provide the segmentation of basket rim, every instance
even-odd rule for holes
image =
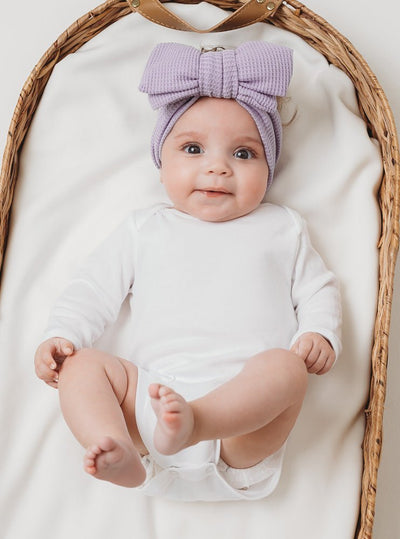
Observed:
[[[399,247],[400,177],[399,143],[393,114],[386,96],[376,77],[367,63],[351,42],[324,19],[296,0],[285,0],[273,18],[267,22],[286,29],[298,35],[326,57],[331,62],[349,75],[356,89],[360,110],[372,134],[379,142],[382,151],[383,173],[378,199],[380,204],[382,219],[382,231],[378,247],[379,253],[379,285],[372,357],[372,369],[369,402],[365,411],[366,424],[363,448],[364,458],[360,514],[357,535],[358,539],[372,537],[378,469],[381,451],[383,415],[386,387],[388,345],[395,266]],[[18,173],[19,157],[25,138],[45,87],[55,65],[66,56],[74,52],[107,27],[133,11],[127,0],[108,0],[72,23],[45,52],[28,77],[22,89],[12,117],[2,161],[0,176],[0,279],[4,262],[9,225]],[[239,7],[243,4],[237,0],[206,0],[212,4],[227,10]],[[181,3],[197,3],[197,0],[177,0]],[[371,105],[365,95],[373,101]],[[330,40],[329,47],[324,40]]]

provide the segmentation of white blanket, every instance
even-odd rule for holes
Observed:
[[[298,37],[263,23],[241,30],[211,35],[192,34],[163,29],[133,14],[120,20],[56,66],[33,122],[23,152],[3,280],[0,307],[1,332],[0,415],[2,438],[0,449],[0,537],[8,538],[100,539],[137,537],[141,539],[212,538],[325,539],[352,538],[357,521],[362,462],[361,447],[364,429],[363,411],[369,388],[369,367],[377,288],[377,240],[379,232],[379,216],[375,197],[382,166],[377,144],[370,140],[359,116],[354,89],[348,78]],[[298,422],[290,438],[280,485],[272,496],[260,502],[204,503],[180,503],[145,497],[135,491],[98,481],[84,474],[81,461],[83,451],[64,425],[58,406],[57,393],[34,377],[32,356],[41,338],[50,306],[79,262],[132,209],[167,200],[150,157],[149,144],[154,118],[146,97],[136,89],[149,52],[158,41],[173,41],[196,45],[234,45],[257,38],[287,45],[295,49],[295,72],[289,91],[292,100],[285,106],[284,119],[297,115],[284,132],[284,148],[269,200],[293,207],[307,219],[314,244],[341,281],[344,313],[343,354],[332,372],[322,377],[310,376],[309,390]],[[126,340],[124,307],[118,324],[108,330],[97,346],[123,355]],[[173,7],[197,25],[211,26],[220,14],[217,8],[207,5]]]

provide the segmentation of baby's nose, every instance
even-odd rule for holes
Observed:
[[[209,174],[224,175],[228,175],[231,171],[231,169],[228,162],[225,158],[221,157],[216,157],[218,158],[211,159],[207,166],[208,172]]]

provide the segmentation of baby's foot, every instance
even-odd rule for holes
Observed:
[[[174,454],[179,451],[190,445],[189,441],[193,433],[194,425],[194,415],[191,407],[185,399],[170,388],[159,384],[151,384],[149,387],[149,393],[152,399],[152,405],[157,417],[157,423],[154,435],[154,446],[160,453],[168,455]]]
[[[144,482],[146,474],[145,470],[141,462],[139,454],[133,446],[115,440],[109,437],[105,437],[100,440],[98,444],[88,447],[84,459],[84,467],[85,471],[96,478],[108,481],[126,487],[134,487],[138,486]]]

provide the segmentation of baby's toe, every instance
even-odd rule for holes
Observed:
[[[159,398],[159,393],[161,386],[160,384],[156,383],[152,383],[151,385],[150,383],[148,390],[150,397],[155,399]]]
[[[95,463],[96,462],[92,459],[84,459],[84,467],[86,468],[90,468],[94,467]]]
[[[176,395],[176,393],[174,391],[174,390],[167,386],[160,386],[159,392],[159,396],[162,397],[167,397]]]
[[[178,400],[178,395],[175,393],[172,392],[161,396],[160,401],[165,405],[175,401]]]
[[[86,471],[93,470],[95,471],[96,469],[96,463],[95,459],[87,458],[85,458],[83,462],[84,468]]]
[[[92,466],[90,466],[84,465],[84,469],[87,473],[91,475],[95,475],[97,471],[96,467]]]
[[[98,455],[98,454],[92,451],[87,451],[84,457],[84,461],[87,462],[94,462],[96,459]]]
[[[87,449],[86,454],[88,456],[92,456],[90,457],[94,458],[99,455],[102,451],[99,446],[95,445],[91,446]]]
[[[174,399],[171,399],[163,405],[164,410],[168,412],[176,412],[181,411],[183,405],[183,401],[181,399],[177,398],[172,398]]]

